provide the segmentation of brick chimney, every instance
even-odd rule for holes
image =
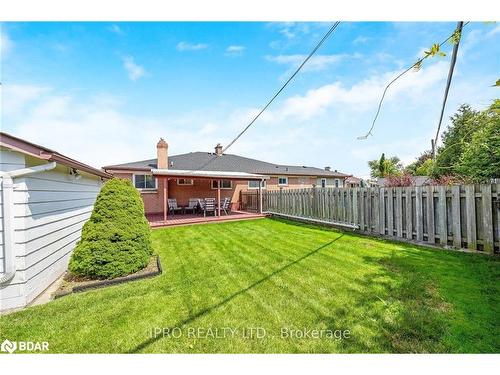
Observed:
[[[215,147],[215,153],[217,156],[221,156],[222,154],[222,150],[223,148],[221,144],[219,142]]]
[[[157,144],[157,168],[160,169],[168,169],[168,145],[166,141],[162,138],[161,137],[159,141]]]
[[[331,167],[329,166],[323,168],[325,169],[323,170],[327,171],[331,171]]]

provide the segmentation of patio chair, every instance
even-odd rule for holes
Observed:
[[[221,209],[224,211],[225,215],[228,215],[228,211],[230,211],[230,205],[231,203],[230,198],[224,198],[224,200],[221,205]]]
[[[178,211],[182,212],[183,208],[178,206],[177,203],[176,199],[175,198],[173,199],[168,199],[168,209],[170,214],[175,214],[176,211]]]
[[[188,202],[188,206],[185,207],[185,211],[190,211],[194,214],[197,210],[198,209],[200,204],[199,203],[200,199],[198,198],[190,198]]]
[[[204,217],[206,216],[207,212],[213,212],[214,216],[215,216],[216,205],[215,198],[205,198],[204,203],[203,211]]]

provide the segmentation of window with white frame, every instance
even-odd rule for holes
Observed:
[[[335,187],[339,187],[339,179],[335,179]]]
[[[157,178],[151,175],[141,174],[134,174],[133,177],[134,186],[138,189],[141,190],[156,190],[157,188]]]
[[[248,183],[248,189],[258,189],[260,181],[256,180],[249,180]],[[262,183],[262,188],[265,189],[266,187],[266,180],[263,180]]]
[[[232,181],[230,180],[220,180],[221,182],[221,189],[232,189]],[[212,180],[212,189],[217,189],[219,180]]]
[[[193,179],[192,179],[181,178],[177,179],[177,184],[180,185],[193,185]]]
[[[280,176],[279,178],[278,176],[278,185],[281,186],[288,185],[288,177],[284,176]]]
[[[326,178],[322,178],[321,181],[321,186],[322,188],[326,188],[327,182]]]

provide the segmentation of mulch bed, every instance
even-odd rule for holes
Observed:
[[[73,275],[67,272],[60,287],[54,294],[54,300],[72,293],[82,292],[91,289],[101,288],[109,286],[147,278],[153,277],[162,273],[162,270],[159,256],[152,256],[147,266],[135,273],[125,276],[112,279],[99,280]]]

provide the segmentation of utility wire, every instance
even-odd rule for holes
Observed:
[[[256,121],[262,114],[274,101],[301,70],[304,66],[331,35],[339,25],[341,21],[336,21],[328,31],[304,60],[295,71],[281,87],[267,103],[253,118],[249,123],[228,145],[222,149],[222,153],[226,152]],[[192,171],[193,172],[199,171],[207,166],[213,162],[219,155],[215,155],[204,164],[198,168]]]
[[[423,61],[431,55],[426,55],[410,66],[398,75],[386,85],[381,98],[378,105],[377,111],[374,118],[371,126],[368,132],[364,135],[356,137],[359,140],[363,140],[367,139],[371,135],[373,135],[372,132],[379,115],[381,108],[383,102],[388,89],[392,84],[409,71],[413,68],[420,65]],[[439,44],[439,48],[446,43],[452,38],[454,37],[456,30],[445,40]],[[467,21],[462,27],[462,28],[469,24]]]
[[[453,75],[454,69],[456,62],[457,54],[463,26],[463,22],[459,21],[457,24],[457,29],[459,37],[455,42],[453,49],[450,65],[444,96],[441,111],[437,130],[436,135],[432,144],[432,154],[433,160],[435,157],[435,152],[438,138],[446,105],[448,95]]]

